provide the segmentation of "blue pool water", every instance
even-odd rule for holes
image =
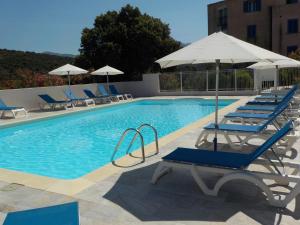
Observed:
[[[129,127],[137,127],[141,124],[145,123],[149,123],[157,128],[159,137],[164,136],[197,120],[213,112],[215,108],[214,100],[188,99],[182,99],[178,100],[145,100],[88,111],[29,123],[7,128],[0,129],[0,167],[2,168],[14,170],[51,177],[65,179],[73,179],[84,175],[110,162],[110,158],[115,146],[124,130]],[[143,132],[145,136],[145,143],[150,143],[155,139],[149,129],[145,129]],[[125,153],[126,145],[130,141],[128,137],[125,141],[116,158],[122,157]],[[220,100],[219,105],[220,109],[230,104],[235,100]]]

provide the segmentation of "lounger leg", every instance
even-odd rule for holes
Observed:
[[[152,184],[156,184],[159,178],[165,175],[170,172],[172,171],[171,167],[165,165],[165,162],[160,162],[155,171],[152,177],[151,182]]]
[[[11,109],[11,112],[13,116],[13,118],[16,118],[16,114],[13,109],[12,111]]]

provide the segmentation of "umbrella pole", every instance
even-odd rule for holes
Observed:
[[[107,77],[107,87],[109,84],[109,78],[108,73],[106,77]]]
[[[276,72],[274,82],[275,96],[275,102],[277,102],[278,101],[277,96],[277,89],[278,83],[279,73],[279,69],[277,64],[276,67]]]
[[[68,83],[70,89],[70,73],[69,75],[70,72],[68,70]]]
[[[216,61],[216,89],[215,94],[216,92],[215,99],[215,105],[216,103],[215,108],[215,136],[213,141],[214,143],[214,151],[217,151],[217,145],[218,141],[217,143],[218,127],[218,98],[219,82],[219,75],[220,65],[220,61],[218,58]]]

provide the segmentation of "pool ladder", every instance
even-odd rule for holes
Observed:
[[[131,132],[134,132],[135,134],[132,139],[126,151],[126,154],[128,154],[131,156],[133,156],[129,152],[131,148],[137,137],[141,138],[140,139],[141,147],[142,159],[141,163],[145,162],[146,157],[145,152],[145,148],[143,134],[142,136],[141,130],[146,127],[148,127],[152,129],[155,137],[156,151],[154,155],[158,154],[159,152],[158,138],[158,134],[156,128],[149,124],[145,123],[136,128],[129,128],[124,131],[120,139],[117,144],[111,157],[111,162],[113,163],[115,162],[114,158],[125,137]]]

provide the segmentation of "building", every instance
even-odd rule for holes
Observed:
[[[300,0],[226,0],[208,5],[208,33],[210,34],[217,31],[222,31],[238,38],[244,40],[262,47],[284,55],[287,55],[300,48]]]

